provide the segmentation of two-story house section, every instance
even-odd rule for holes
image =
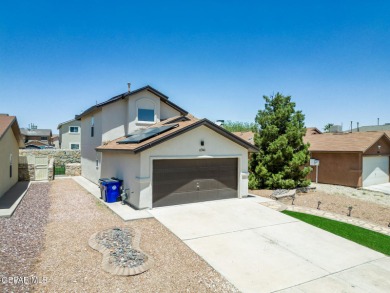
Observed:
[[[81,121],[74,119],[61,123],[56,127],[59,131],[59,148],[64,149],[68,149],[77,150],[81,149]]]
[[[96,183],[101,176],[101,153],[96,151],[95,148],[105,143],[120,137],[124,136],[137,129],[145,128],[165,119],[176,116],[188,114],[186,111],[168,100],[168,97],[151,87],[147,86],[142,88],[116,96],[104,102],[91,107],[75,118],[81,121],[81,152],[82,176]]]
[[[99,178],[116,177],[122,179],[129,196],[128,202],[138,209],[219,199],[248,196],[248,153],[257,151],[256,147],[206,119],[198,119],[170,101],[168,97],[150,86],[116,96],[85,111],[75,118],[81,120],[81,148],[82,176],[97,184]]]

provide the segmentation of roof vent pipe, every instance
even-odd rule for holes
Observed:
[[[379,118],[377,118],[377,125],[379,125]]]
[[[351,121],[350,127],[350,131],[352,134],[352,127],[353,121]]]
[[[357,122],[357,132],[359,132],[359,122]]]
[[[130,94],[131,84],[132,83],[127,83],[128,87],[128,91]]]

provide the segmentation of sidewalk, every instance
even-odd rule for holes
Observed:
[[[288,206],[276,201],[271,201],[267,202],[259,203],[261,204],[275,210],[280,211],[286,210],[303,213],[309,214],[342,222],[347,223],[364,228],[370,230],[390,236],[390,228],[388,228],[366,221],[351,217],[341,215],[321,210],[313,209],[307,207],[295,206]]]
[[[125,221],[127,221],[154,217],[146,210],[137,210],[133,209],[130,205],[123,205],[119,202],[111,203],[107,203],[100,199],[100,190],[98,186],[87,179],[81,176],[70,177],[90,193],[96,197],[97,199],[103,203],[116,214]]]
[[[0,198],[0,217],[11,217],[13,213],[26,193],[27,190],[30,185],[30,182],[26,181],[20,181],[22,182],[18,182]]]

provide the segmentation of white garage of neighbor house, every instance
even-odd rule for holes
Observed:
[[[387,183],[389,182],[389,156],[367,156],[363,158],[363,174],[362,172],[363,179],[363,187],[380,184]]]
[[[85,132],[92,133],[83,129],[84,119],[91,122],[87,115],[80,114],[79,118],[82,122],[82,164],[83,176],[97,184],[97,177],[102,178],[116,177],[124,180],[124,186],[128,191],[130,204],[139,209],[203,201],[248,196],[248,152],[257,152],[256,147],[206,119],[198,119],[169,101],[167,97],[149,86],[139,90],[127,93],[120,99],[110,99],[108,104],[102,105],[90,112],[94,113],[94,127],[98,126],[106,132],[98,134],[103,138],[100,145],[96,145],[93,150],[97,159],[91,170],[86,169],[83,163],[88,160],[83,154],[87,149],[83,139]],[[115,116],[115,121],[113,128],[103,124],[113,122],[104,117],[105,112]],[[112,109],[108,112],[104,107],[111,106],[116,103],[122,107],[117,107],[117,113]],[[147,107],[148,113],[143,113],[143,107]],[[97,116],[100,121],[96,121]]]
[[[390,145],[390,138],[385,132],[365,132],[343,133],[327,133],[323,134],[316,129],[312,128],[308,128],[304,141],[310,143],[309,151],[312,159],[319,160],[318,173],[317,177],[317,168],[314,168],[310,175],[313,182],[318,178],[319,183],[334,184],[355,187],[366,187],[379,184],[389,183],[389,167]]]

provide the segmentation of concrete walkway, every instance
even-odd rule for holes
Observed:
[[[369,190],[372,191],[381,192],[385,194],[390,195],[390,183],[383,183],[385,184],[371,185],[373,186],[364,187],[363,189]]]
[[[11,217],[13,213],[23,198],[27,191],[29,186],[30,186],[30,182],[26,181],[20,181],[22,182],[18,182],[0,198],[0,217]]]
[[[231,199],[151,209],[150,213],[204,259],[242,292],[390,292],[390,259],[382,254],[297,220],[259,204],[259,202],[271,202],[268,200],[254,197],[245,199]]]
[[[107,203],[100,199],[100,190],[99,186],[93,183],[85,178],[81,176],[76,176],[71,178],[75,181],[90,193],[103,203],[115,213],[125,221],[154,217],[146,210],[137,210],[133,209],[130,205],[123,205],[119,202],[111,203]]]
[[[288,206],[276,201],[269,201],[261,203],[263,205],[273,209],[277,211],[281,211],[286,210],[292,211],[309,214],[330,219],[342,222],[347,223],[367,229],[380,233],[390,236],[390,228],[382,226],[366,221],[355,218],[337,214],[326,211],[314,209],[306,207],[298,206]]]

